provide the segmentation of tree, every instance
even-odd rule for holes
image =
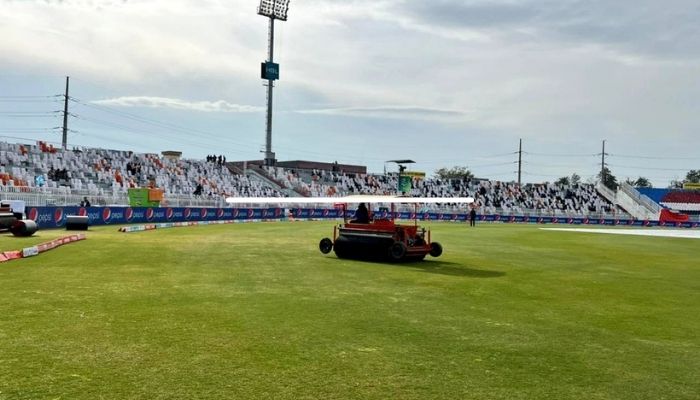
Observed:
[[[571,185],[576,185],[580,184],[581,180],[581,178],[577,173],[573,173],[571,176],[570,181]]]
[[[643,177],[640,176],[632,185],[637,188],[651,188],[652,186],[651,182],[647,178]]]
[[[681,189],[683,186],[683,182],[678,180],[672,180],[669,184],[668,188],[671,189]]]
[[[457,179],[469,180],[474,178],[473,174],[467,167],[455,166],[451,168],[441,168],[435,171],[435,175],[442,180]]]
[[[559,185],[566,186],[570,185],[570,182],[569,177],[565,177],[567,176],[559,178],[556,182],[555,180],[555,184]]]
[[[685,182],[690,183],[700,183],[700,170],[691,170],[687,173],[686,177]]]
[[[617,180],[616,178],[607,167],[604,167],[602,171],[598,175],[599,180],[607,187],[613,190],[616,190],[618,186]]]

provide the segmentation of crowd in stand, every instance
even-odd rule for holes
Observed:
[[[550,183],[542,184],[528,184],[520,186],[515,183],[508,183],[484,180],[436,179],[419,179],[413,178],[411,191],[403,194],[415,197],[473,197],[477,207],[488,212],[500,211],[518,213],[530,210],[553,212],[586,214],[591,213],[608,213],[617,212],[616,207],[599,195],[593,185],[580,184],[567,186]],[[350,174],[321,170],[301,171],[287,170],[277,167],[265,167],[268,174],[304,195],[317,197],[322,196],[340,196],[360,194],[380,195],[397,194],[398,179],[397,175]]]
[[[339,170],[295,170],[276,167],[260,167],[262,172],[280,187],[258,179],[253,175],[237,174],[222,166],[226,163],[225,156],[208,155],[205,160],[171,159],[152,154],[138,154],[132,152],[89,148],[69,150],[61,150],[40,145],[19,145],[0,142],[0,158],[4,161],[0,168],[0,178],[4,185],[35,185],[37,175],[48,177],[43,187],[74,191],[82,191],[92,195],[106,195],[125,192],[131,187],[155,187],[163,189],[165,196],[191,196],[215,199],[231,196],[248,197],[281,197],[284,189],[292,190],[304,196],[317,197],[365,194],[378,195],[397,194],[398,178],[396,174],[383,175],[346,173]],[[520,185],[513,183],[483,180],[469,180],[413,179],[412,188],[404,195],[426,197],[474,197],[476,206],[483,212],[502,212],[519,213],[529,211],[584,214],[617,212],[616,208],[599,195],[593,185],[584,184],[565,186],[548,183]]]
[[[220,164],[218,157],[211,156],[210,161],[181,159],[175,160],[152,154],[139,154],[127,151],[87,148],[68,150],[50,148],[40,145],[25,145],[0,142],[0,180],[3,186],[39,187],[36,182],[41,181],[44,188],[67,194],[79,191],[95,196],[125,193],[129,188],[144,187],[155,187],[162,188],[166,196],[190,196],[200,186],[199,196],[214,199],[231,196],[266,197],[283,195],[275,188],[243,175],[234,174]],[[221,156],[221,164],[225,162],[225,157]],[[36,180],[38,176],[49,178]]]
[[[219,156],[213,155],[207,155],[206,157],[206,161],[210,163],[215,163],[222,166],[226,164],[226,157],[222,155],[217,155]]]

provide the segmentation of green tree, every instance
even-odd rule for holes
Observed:
[[[598,175],[599,180],[607,187],[613,190],[616,190],[618,186],[617,179],[606,166],[603,169]]]
[[[473,174],[467,167],[455,166],[451,168],[441,168],[435,171],[435,175],[439,178],[444,180],[453,179],[462,179],[467,180],[475,178]]]
[[[691,170],[687,173],[686,177],[685,182],[692,183],[700,183],[700,169],[698,170]]]
[[[649,179],[640,176],[637,180],[634,181],[632,185],[637,188],[649,188],[653,187]]]
[[[669,184],[668,188],[671,189],[679,189],[683,187],[683,182],[678,180],[672,180]]]
[[[571,185],[576,185],[580,184],[581,180],[581,178],[577,173],[573,173],[570,178],[570,181]]]
[[[560,185],[567,186],[570,184],[570,180],[569,177],[565,177],[567,176],[559,178],[556,182],[555,180],[555,184]]]

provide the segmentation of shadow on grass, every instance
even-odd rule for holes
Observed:
[[[435,260],[409,261],[398,263],[387,262],[382,260],[362,259],[357,259],[353,261],[365,263],[377,264],[388,267],[406,267],[418,270],[422,270],[423,272],[437,274],[453,276],[460,276],[476,278],[496,278],[505,276],[505,272],[499,271],[483,270],[471,268],[457,263]]]
[[[390,264],[410,267],[421,270],[428,273],[456,276],[462,276],[476,278],[496,278],[504,276],[506,272],[488,270],[474,269],[456,263],[433,260],[428,261],[414,262],[409,263]]]

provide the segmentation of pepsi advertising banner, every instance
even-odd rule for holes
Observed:
[[[238,220],[271,220],[280,219],[285,215],[282,208],[258,208],[254,209],[182,207],[88,207],[66,206],[68,207],[26,207],[26,214],[27,218],[35,221],[41,229],[60,228],[64,226],[68,215],[88,216],[90,226],[119,224],[156,223],[199,221]]]
[[[88,216],[90,226],[101,225],[211,221],[235,221],[296,219],[331,220],[342,218],[353,219],[354,210],[330,209],[295,208],[287,210],[280,208],[216,208],[182,207],[90,207],[67,206],[67,207],[26,207],[27,218],[35,221],[41,229],[60,228],[64,226],[68,215]],[[668,227],[699,228],[698,222],[664,222],[645,220],[615,219],[602,219],[579,217],[522,216],[494,214],[477,215],[477,221],[490,222],[556,224],[578,225]],[[465,222],[469,220],[468,214],[454,213],[416,212],[394,212],[393,217],[402,220],[439,221]],[[379,211],[374,213],[374,218],[390,219],[392,215],[391,211]]]

